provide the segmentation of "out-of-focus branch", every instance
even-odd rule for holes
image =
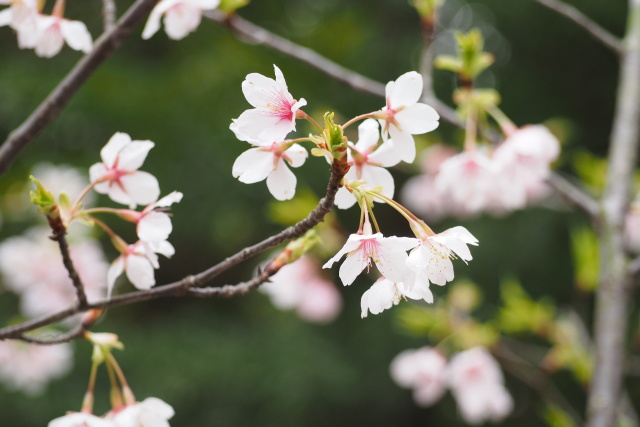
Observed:
[[[612,50],[619,55],[624,53],[623,45],[620,39],[613,35],[574,7],[559,0],[533,0],[536,2],[554,11],[572,21],[582,28],[594,38]]]
[[[294,43],[246,20],[236,15],[229,16],[218,10],[204,12],[205,17],[225,26],[231,30],[238,38],[246,42],[264,45],[286,55],[294,58],[326,74],[336,80],[344,83],[357,90],[384,97],[385,93],[385,85],[345,68],[312,50]]]
[[[557,388],[549,381],[547,376],[538,369],[538,367],[524,360],[514,353],[504,344],[499,344],[491,349],[492,353],[501,363],[504,368],[513,375],[521,380],[537,393],[545,401],[555,404],[571,417],[573,421],[573,425],[582,425],[583,423],[579,414],[571,405]]]
[[[0,148],[0,174],[5,173],[13,161],[23,148],[33,140],[51,121],[55,119],[77,91],[93,73],[123,42],[133,31],[137,25],[151,10],[158,0],[137,0],[121,18],[113,29],[102,34],[95,43],[92,50],[82,58],[48,96],[18,128],[11,132]]]
[[[65,333],[33,336],[31,335],[23,334],[18,337],[18,339],[31,343],[45,345],[51,345],[58,344],[71,341],[72,340],[81,337],[85,331],[85,328],[81,325]]]
[[[67,341],[78,336],[72,336],[68,340],[66,335],[44,340],[24,335],[26,332],[61,321],[78,313],[87,311],[91,309],[106,309],[164,297],[182,297],[186,296],[217,297],[232,297],[244,295],[269,279],[282,265],[272,262],[255,277],[247,282],[219,287],[197,289],[197,287],[203,285],[231,267],[287,240],[299,237],[319,223],[323,221],[324,217],[333,207],[335,195],[340,186],[340,182],[348,170],[345,157],[334,160],[331,170],[331,176],[327,187],[326,194],[313,211],[304,219],[283,231],[239,252],[207,270],[195,275],[188,276],[179,281],[147,290],[134,292],[116,296],[109,300],[103,300],[81,307],[77,305],[53,314],[0,329],[0,339],[19,339],[31,342],[50,344]]]
[[[631,188],[640,135],[640,43],[640,0],[630,0],[628,23],[624,44],[626,51],[622,56],[618,90],[609,153],[607,179],[600,208],[598,234],[600,245],[600,282],[597,291],[594,324],[595,350],[595,363],[587,409],[588,427],[607,427],[616,425],[617,406],[621,398],[624,361],[625,338],[628,325],[628,309],[632,284],[624,242],[624,223],[631,196]]]
[[[596,200],[584,190],[569,181],[558,173],[553,173],[547,178],[547,182],[568,202],[573,206],[586,213],[589,217],[593,219],[597,217],[599,211],[599,207]]]
[[[107,32],[111,30],[115,27],[116,15],[116,7],[115,0],[102,0],[103,4],[103,11],[102,9],[104,27],[104,31]]]

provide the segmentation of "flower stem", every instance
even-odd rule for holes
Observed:
[[[301,110],[298,110],[297,113],[301,113],[299,118],[301,118],[305,119],[314,125],[319,132],[321,133],[323,132],[323,128],[310,116]]]
[[[76,210],[82,200],[94,186],[100,182],[101,181],[95,181],[91,183],[80,193],[80,194],[76,199],[73,204],[71,210],[73,213]]]
[[[516,125],[505,115],[503,111],[496,106],[489,106],[486,110],[496,121],[500,126],[502,131],[507,138],[518,129]]]
[[[354,117],[348,121],[343,125],[342,126],[343,130],[347,128],[349,126],[357,121],[365,119],[374,117],[375,113],[376,112],[371,112],[373,113],[369,113]]]

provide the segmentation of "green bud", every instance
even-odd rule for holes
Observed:
[[[320,239],[316,231],[312,229],[308,231],[301,237],[297,239],[292,241],[287,245],[286,249],[290,251],[289,262],[290,263],[294,262],[301,257],[317,244],[320,243]]]
[[[342,127],[334,123],[334,112],[327,112],[324,116],[325,129],[323,132],[324,138],[328,146],[328,150],[334,158],[339,159],[346,155],[347,146],[346,139],[343,135],[343,131]]]
[[[218,9],[221,10],[227,14],[232,14],[238,9],[247,6],[250,2],[250,0],[221,0]]]
[[[491,65],[494,61],[494,55],[484,52],[484,41],[482,35],[478,29],[471,29],[467,34],[457,33],[455,37],[458,45],[457,48],[459,54],[455,57],[444,55],[438,56],[433,64],[437,68],[453,71],[457,73],[463,81],[471,82],[483,71]]]
[[[31,203],[37,205],[40,212],[46,215],[50,214],[56,207],[55,199],[52,193],[46,189],[40,181],[34,177],[30,175],[30,179],[36,186],[36,190],[30,192],[30,199]]]
[[[444,0],[411,0],[410,2],[417,11],[422,19],[433,21],[435,17],[436,9],[442,4]]]

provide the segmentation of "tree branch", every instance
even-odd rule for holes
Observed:
[[[76,291],[76,294],[79,308],[85,308],[88,306],[88,302],[83,283],[76,269],[70,256],[68,243],[66,239],[66,231],[63,226],[58,230],[54,229],[54,233],[50,238],[58,243],[63,260],[63,263],[68,272],[70,278]]]
[[[357,90],[384,97],[385,93],[385,85],[345,68],[310,49],[296,44],[248,21],[236,15],[229,16],[218,10],[204,12],[205,17],[225,26],[229,29],[240,39],[247,42],[264,45],[286,55],[294,58],[326,74],[336,80],[344,83]]]
[[[607,427],[616,425],[616,407],[621,398],[624,357],[624,346],[628,320],[628,305],[632,282],[624,246],[624,221],[631,197],[631,185],[640,135],[640,39],[640,0],[630,0],[627,31],[625,38],[626,53],[622,57],[618,91],[610,147],[607,180],[600,210],[600,225],[597,230],[600,242],[600,283],[597,291],[594,324],[595,346],[595,360],[587,411],[589,427]]]
[[[0,329],[0,340],[11,338],[34,342],[39,339],[23,335],[26,332],[61,321],[78,313],[87,311],[91,309],[106,309],[164,297],[198,296],[203,297],[223,297],[227,298],[244,295],[257,287],[277,271],[282,266],[271,263],[254,278],[247,282],[219,287],[198,289],[197,287],[202,285],[211,280],[224,271],[254,256],[287,240],[299,237],[318,224],[323,221],[325,215],[332,209],[336,192],[340,186],[340,182],[348,170],[347,159],[344,155],[342,159],[334,159],[331,169],[331,176],[327,187],[326,194],[320,201],[314,210],[304,219],[283,231],[239,252],[207,270],[193,276],[188,276],[179,281],[142,291],[138,291],[116,296],[110,299],[87,304],[84,308],[77,305],[53,314]],[[41,343],[51,344],[65,341],[57,337]]]
[[[536,2],[554,11],[572,21],[582,28],[594,38],[619,55],[624,54],[624,49],[621,40],[606,30],[574,7],[559,0],[533,0]]]
[[[12,131],[0,148],[0,175],[6,172],[15,158],[26,145],[33,141],[38,134],[53,120],[57,117],[76,92],[102,63],[114,52],[133,31],[136,26],[151,10],[158,0],[137,0],[128,10],[113,29],[102,34],[95,43],[91,52],[83,56],[80,60],[50,94],[16,130]]]
[[[592,219],[596,218],[599,212],[598,202],[584,190],[575,185],[559,174],[554,172],[547,179],[547,181],[554,190],[558,193],[571,205],[586,213]]]
[[[103,4],[103,8],[102,15],[103,13],[104,31],[106,32],[110,31],[115,27],[116,15],[116,7],[115,0],[102,0]]]

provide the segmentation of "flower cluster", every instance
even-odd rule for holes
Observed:
[[[69,20],[64,17],[65,0],[57,0],[50,16],[40,13],[45,2],[34,0],[0,0],[0,4],[8,4],[9,8],[0,11],[0,26],[10,26],[17,34],[19,47],[23,49],[34,49],[38,56],[49,58],[59,53],[65,42],[73,49],[87,53],[91,50],[93,45],[92,38],[85,24],[80,21]]]
[[[549,192],[546,181],[550,173],[550,165],[559,157],[560,145],[555,136],[543,125],[531,125],[508,131],[507,138],[494,149],[482,148],[473,146],[458,154],[453,153],[448,149],[437,146],[427,150],[423,159],[423,173],[409,181],[403,193],[403,200],[419,212],[434,218],[447,214],[462,217],[475,215],[482,212],[500,214],[523,208],[527,205],[538,200]]]
[[[504,385],[503,375],[497,362],[484,347],[477,347],[455,354],[448,363],[444,355],[437,350],[429,347],[413,350],[406,350],[395,357],[390,366],[391,376],[398,385],[413,390],[414,401],[421,406],[430,406],[437,402],[444,394],[448,386],[456,400],[462,418],[469,424],[480,424],[488,420],[499,421],[508,415],[513,410],[513,400]]]
[[[276,274],[272,276],[270,282],[263,284],[259,289],[270,297],[273,304],[278,308],[282,310],[296,309],[296,313],[303,319],[311,322],[322,323],[328,323],[336,318],[342,307],[342,299],[340,294],[333,283],[320,275],[320,266],[317,260],[310,255],[305,255],[293,263],[284,266]]]

